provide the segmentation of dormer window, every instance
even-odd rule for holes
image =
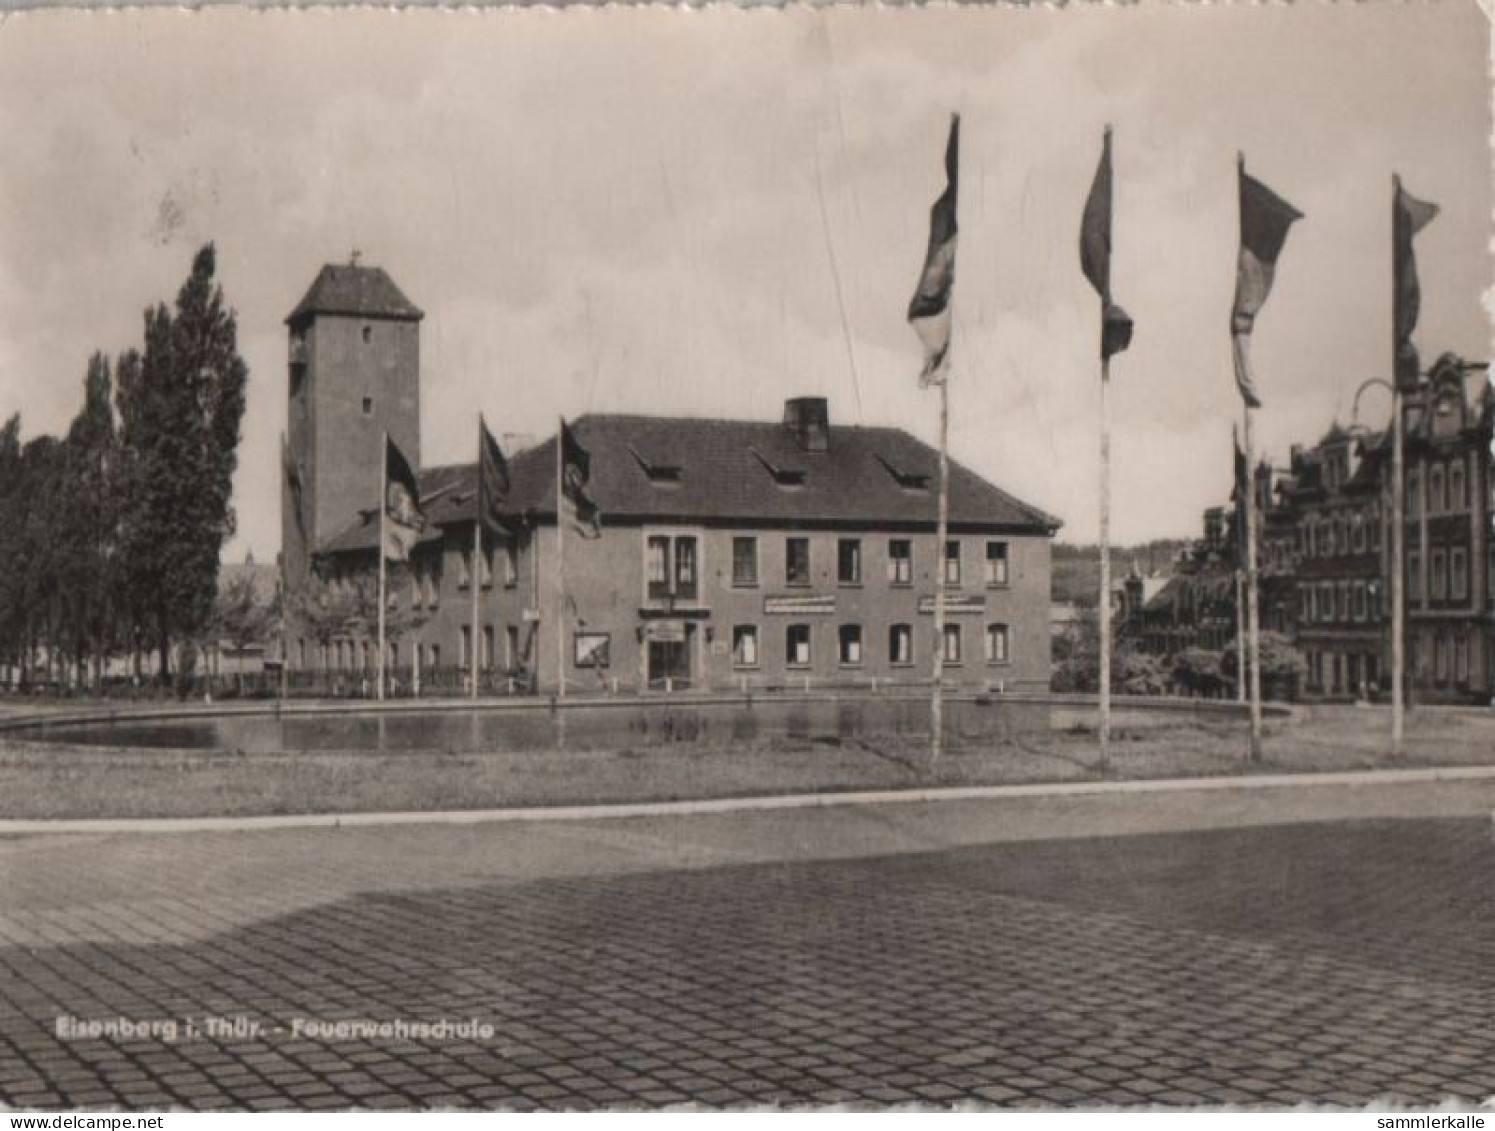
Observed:
[[[877,459],[902,490],[913,492],[925,492],[929,489],[930,478],[928,474],[899,467],[882,455],[878,455]]]
[[[636,448],[629,446],[630,453],[643,471],[651,483],[658,486],[679,486],[683,477],[683,468],[677,463],[659,458],[649,458],[639,452]]]
[[[803,488],[806,481],[806,471],[802,468],[792,468],[775,464],[755,448],[749,448],[755,457],[769,473],[779,487],[790,489]]]

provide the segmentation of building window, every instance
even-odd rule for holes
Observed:
[[[861,545],[860,539],[839,539],[838,544],[838,583],[844,585],[860,585],[862,580]]]
[[[429,608],[435,609],[439,603],[440,595],[439,583],[440,579],[439,574],[433,563],[425,572],[426,604]]]
[[[1344,623],[1348,623],[1351,619],[1351,591],[1352,587],[1350,581],[1343,581],[1338,584],[1338,604],[1339,620]]]
[[[804,537],[791,537],[786,539],[785,576],[786,584],[794,586],[804,586],[811,584],[810,547],[809,539]]]
[[[1464,547],[1454,547],[1449,552],[1450,588],[1450,598],[1459,601],[1467,600],[1468,595],[1467,552]]]
[[[695,600],[698,594],[698,539],[692,535],[649,535],[645,544],[645,572],[647,597],[655,602],[672,598],[690,601]]]
[[[372,326],[365,324],[367,325],[362,326],[361,333],[362,341],[367,344],[371,342],[372,338]]]
[[[669,594],[668,562],[669,548],[669,537],[650,535],[646,543],[646,573],[648,597],[652,600],[665,599]]]
[[[506,651],[505,662],[508,669],[513,670],[518,667],[520,656],[519,629],[517,625],[508,625],[505,629],[505,647]]]
[[[1448,475],[1448,492],[1450,509],[1461,512],[1467,508],[1468,502],[1465,473],[1462,456],[1450,465]]]
[[[674,579],[674,592],[677,597],[687,600],[695,600],[698,594],[697,543],[695,537],[685,536],[674,539],[675,574]]]
[[[506,540],[499,544],[498,551],[501,564],[503,583],[506,588],[511,588],[517,586],[518,578],[517,545],[511,540]]]
[[[472,634],[470,625],[463,625],[460,630],[459,653],[459,667],[465,670],[471,666],[472,660]]]
[[[470,584],[472,573],[472,564],[473,556],[471,548],[462,551],[459,555],[459,563],[458,586],[459,590],[466,590]]]
[[[755,667],[759,665],[758,630],[755,625],[739,625],[733,627],[732,652],[734,667]]]
[[[428,666],[433,671],[439,669],[441,661],[441,650],[440,645],[436,643],[432,643],[428,649]]]
[[[481,577],[481,588],[491,588],[493,583],[493,551],[492,546],[485,547],[480,557]]]
[[[946,664],[957,664],[961,663],[962,647],[962,635],[961,626],[957,624],[948,624],[944,626],[943,639],[943,657]]]
[[[1435,464],[1430,469],[1428,475],[1429,499],[1429,514],[1442,513],[1446,508],[1444,469],[1441,464]]]
[[[1312,594],[1310,588],[1306,586],[1299,586],[1300,608],[1300,617],[1304,623],[1312,623],[1311,603],[1310,599]]]
[[[495,639],[493,626],[489,625],[482,628],[482,645],[481,666],[484,671],[492,671],[494,664],[494,649]]]
[[[1006,624],[994,623],[987,626],[985,635],[986,661],[992,664],[1003,664],[1009,662],[1009,630]]]
[[[806,667],[811,663],[811,632],[809,624],[791,624],[786,627],[786,664],[795,667]]]
[[[1467,682],[1469,674],[1469,641],[1467,635],[1462,635],[1453,641],[1453,652],[1454,678],[1460,684]]]
[[[1353,589],[1354,609],[1354,617],[1357,622],[1364,622],[1367,618],[1367,590],[1364,582],[1356,582]]]
[[[856,666],[862,664],[862,629],[860,625],[846,624],[839,627],[839,650],[838,655],[839,663],[844,666]]]
[[[912,581],[913,549],[911,540],[895,539],[888,542],[888,580],[893,585],[910,585]]]
[[[1407,590],[1409,597],[1417,599],[1421,597],[1421,585],[1422,577],[1420,552],[1412,551],[1407,554]]]
[[[1363,516],[1357,513],[1352,519],[1352,541],[1354,553],[1360,554],[1366,552],[1366,528]]]
[[[905,624],[893,624],[889,630],[889,663],[895,665],[909,665],[913,663],[912,644],[912,626]]]
[[[758,541],[756,537],[746,536],[733,537],[733,569],[732,582],[734,586],[751,587],[758,585]]]
[[[1444,600],[1447,596],[1446,556],[1444,549],[1436,548],[1429,553],[1429,578],[1432,600]]]
[[[1419,472],[1415,469],[1407,471],[1405,511],[1408,517],[1416,516],[1420,509],[1420,481]]]
[[[1440,683],[1446,682],[1448,677],[1448,653],[1446,637],[1440,632],[1434,639],[1434,672],[1436,681]]]
[[[948,586],[959,586],[961,582],[961,545],[958,539],[951,539],[946,541],[944,549],[942,574],[944,584]]]
[[[366,395],[361,399],[361,411],[364,416],[371,416],[373,413],[373,397]]]
[[[1001,541],[988,541],[986,545],[985,560],[985,585],[990,586],[1006,586],[1009,582],[1009,568],[1008,543]]]

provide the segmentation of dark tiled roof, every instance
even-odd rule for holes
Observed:
[[[335,314],[361,317],[417,320],[423,318],[423,312],[406,297],[382,268],[353,265],[329,265],[323,267],[306,294],[286,320],[288,324],[295,324],[314,314]]]
[[[737,421],[594,414],[571,425],[578,440],[591,454],[592,479],[588,489],[600,509],[604,527],[611,521],[715,521],[770,525],[841,523],[874,527],[932,526],[936,517],[938,457],[936,450],[898,429],[833,426],[826,452],[805,452],[781,424]],[[950,521],[953,526],[1052,534],[1060,521],[1019,500],[952,460],[950,466]],[[511,491],[506,510],[518,519],[528,511],[549,518],[555,514],[555,438],[511,458]],[[434,467],[419,473],[423,506],[433,527],[471,522],[475,512],[475,464]],[[322,546],[323,553],[373,548],[373,521],[358,521]],[[803,485],[785,486],[776,481],[774,470],[803,473]],[[679,469],[678,481],[651,481],[650,468]],[[928,479],[922,489],[904,485],[921,477]]]

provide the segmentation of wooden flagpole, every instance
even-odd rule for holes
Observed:
[[[935,558],[934,633],[934,651],[931,708],[931,761],[940,759],[943,746],[943,703],[942,686],[944,671],[944,644],[946,613],[945,587],[946,545],[948,530],[948,395],[949,369],[947,364],[938,382],[940,403],[939,438],[939,480]]]
[[[1243,571],[1238,567],[1235,573],[1235,612],[1236,634],[1237,688],[1237,702],[1245,703],[1247,699],[1246,670],[1245,613],[1245,595]],[[1240,546],[1240,552],[1244,553],[1244,546]],[[1240,505],[1244,506],[1244,499]]]
[[[557,436],[556,483],[557,575],[559,594],[556,621],[558,697],[563,699],[566,693],[565,666],[565,622],[566,598],[564,515],[564,440],[565,424],[563,415],[559,420]]]
[[[1262,715],[1261,702],[1259,617],[1259,593],[1257,564],[1256,466],[1253,429],[1254,410],[1248,403],[1244,408],[1243,438],[1246,463],[1246,517],[1247,535],[1246,558],[1246,581],[1250,714],[1250,757],[1253,762],[1261,760]]]
[[[1392,754],[1399,757],[1403,747],[1406,688],[1405,683],[1405,622],[1406,592],[1404,427],[1402,395],[1397,383],[1393,364],[1392,397],[1392,527],[1390,543],[1391,561],[1392,625]]]
[[[480,426],[477,463],[478,483],[475,498],[475,511],[472,562],[469,579],[472,590],[471,621],[471,634],[469,648],[470,686],[470,698],[475,700],[478,696],[479,675],[481,666],[480,615],[480,593],[482,577],[482,539],[481,532],[483,519],[482,508],[483,496],[482,481],[483,471],[482,418],[480,414]]]
[[[1099,768],[1104,772],[1109,765],[1111,720],[1111,638],[1112,634],[1110,594],[1110,426],[1109,389],[1109,356],[1102,350],[1100,397],[1100,455],[1099,510],[1100,589],[1098,610],[1099,622]],[[1105,306],[1102,302],[1102,324],[1104,328]]]
[[[388,433],[382,431],[378,463],[380,479],[380,489],[378,503],[378,527],[377,552],[378,556],[377,629],[377,698],[381,701],[385,699],[386,610],[386,573],[385,520],[387,505],[387,481]]]

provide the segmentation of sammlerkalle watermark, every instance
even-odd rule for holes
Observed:
[[[475,1018],[456,1019],[442,1018],[425,1020],[356,1018],[350,1019],[292,1018],[281,1023],[245,1015],[139,1019],[121,1017],[86,1019],[61,1014],[54,1021],[54,1036],[63,1041],[111,1040],[116,1041],[154,1040],[167,1044],[204,1039],[220,1041],[253,1041],[285,1037],[321,1041],[410,1041],[493,1040],[497,1032],[493,1025]]]

